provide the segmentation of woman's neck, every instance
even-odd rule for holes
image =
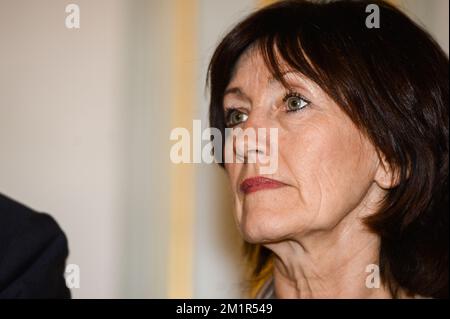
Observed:
[[[380,241],[378,236],[368,231],[361,221],[352,220],[352,221],[343,222],[331,231],[317,232],[306,237],[265,245],[275,253],[274,272],[275,293],[278,298],[392,298],[389,290],[383,286],[379,277],[378,266]]]

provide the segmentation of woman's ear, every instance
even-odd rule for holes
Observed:
[[[400,182],[400,178],[398,170],[395,170],[391,164],[387,162],[384,155],[378,157],[379,159],[376,170],[375,181],[378,186],[383,189],[388,190],[397,186]]]

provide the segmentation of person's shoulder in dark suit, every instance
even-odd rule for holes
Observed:
[[[70,298],[70,291],[66,286],[64,276],[65,263],[68,255],[68,246],[66,236],[53,218],[46,214],[38,213],[15,201],[0,194],[0,298]]]

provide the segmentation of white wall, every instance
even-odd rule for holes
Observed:
[[[70,255],[69,262],[79,264],[82,274],[81,287],[73,296],[98,297],[118,296],[118,261],[121,232],[120,226],[121,208],[124,204],[123,192],[124,142],[125,125],[122,120],[124,110],[122,86],[124,13],[122,1],[115,0],[91,1],[78,1],[82,8],[82,28],[77,31],[65,29],[65,1],[52,0],[30,1],[22,0],[0,2],[0,144],[0,191],[5,193],[39,210],[51,213],[65,230],[70,242]],[[106,7],[108,14],[102,14]]]
[[[41,211],[49,212],[57,219],[69,238],[70,254],[68,262],[78,264],[81,269],[81,288],[73,290],[73,297],[165,297],[165,245],[167,241],[164,226],[168,203],[168,184],[163,173],[167,172],[169,117],[164,108],[164,98],[169,92],[170,79],[165,74],[168,47],[165,35],[158,31],[168,23],[164,18],[170,14],[165,1],[85,0],[74,1],[81,7],[81,27],[78,31],[65,29],[65,6],[70,1],[50,0],[31,1],[23,0],[2,1],[0,6],[0,191]]]

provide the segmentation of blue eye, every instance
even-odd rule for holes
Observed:
[[[298,111],[302,109],[310,104],[310,103],[311,102],[304,98],[299,94],[295,92],[290,92],[283,98],[283,102],[286,104],[287,112],[294,112]]]
[[[237,125],[241,123],[246,121],[248,117],[248,115],[237,109],[230,109],[226,111],[225,119],[225,123],[227,127],[232,127]]]

